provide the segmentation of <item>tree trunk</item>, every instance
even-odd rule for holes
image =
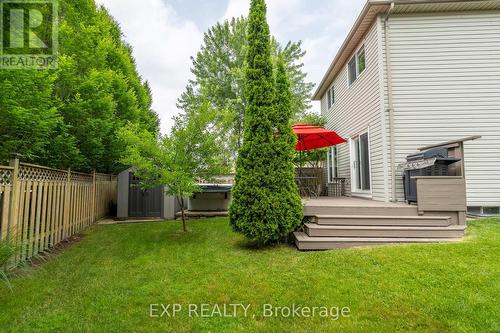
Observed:
[[[184,198],[181,198],[181,215],[183,227],[183,231],[186,232],[187,232],[185,217],[184,202]]]
[[[177,196],[177,200],[179,204],[181,207],[181,216],[183,227],[183,231],[186,232],[187,232],[186,221],[184,205],[184,198],[181,196]]]

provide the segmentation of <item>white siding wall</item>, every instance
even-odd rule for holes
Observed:
[[[367,34],[364,41],[366,58],[366,69],[353,84],[349,87],[347,76],[347,63],[334,81],[335,89],[335,105],[328,111],[326,95],[322,97],[321,104],[322,113],[327,119],[327,127],[335,131],[344,138],[348,139],[369,129],[370,139],[372,195],[374,200],[386,200],[385,190],[386,152],[383,148],[385,137],[382,122],[381,83],[379,79],[381,67],[381,59],[379,59],[379,51],[380,43],[378,30],[381,26],[375,22]],[[350,153],[349,144],[339,145],[339,177],[351,178],[350,173]]]
[[[469,13],[416,14],[390,17],[390,53],[395,121],[396,163],[403,162],[406,155],[416,151],[417,147],[472,135],[483,135],[481,140],[467,143],[465,148],[468,206],[500,206],[500,12],[473,12]],[[359,109],[359,99],[340,95],[340,102],[353,103],[352,107],[343,106],[339,116],[329,115],[335,128],[340,130],[341,134],[352,134],[347,129],[359,128],[357,119],[364,123],[370,122],[370,112],[365,112],[369,106]],[[403,199],[402,181],[397,177],[398,198]],[[372,87],[364,87],[362,95],[376,92],[377,84]],[[349,127],[346,122],[351,118]]]

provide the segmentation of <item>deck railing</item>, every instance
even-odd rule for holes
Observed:
[[[321,196],[338,197],[346,195],[346,187],[348,180],[345,178],[335,178],[327,183],[326,179],[326,170],[323,168],[298,168],[296,171],[296,181],[301,197],[317,197]]]
[[[109,213],[111,202],[116,203],[117,180],[115,176],[95,173],[91,174],[80,173],[69,170],[58,170],[36,165],[21,163],[16,158],[9,166],[0,166],[0,239],[8,239],[15,243],[17,251],[12,264],[16,264],[24,260],[28,259],[53,247],[62,241],[81,231]]]
[[[332,181],[327,184],[327,189],[328,191],[327,196],[332,197],[341,197],[346,195],[346,189],[347,181],[349,181],[345,178],[334,178]]]
[[[317,197],[321,195],[324,191],[324,169],[322,168],[302,167],[304,168],[296,168],[296,181],[299,191],[300,195],[303,197]]]

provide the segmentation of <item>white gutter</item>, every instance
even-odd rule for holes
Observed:
[[[389,114],[389,131],[390,153],[391,186],[391,201],[397,201],[396,196],[396,176],[395,153],[394,125],[394,111],[393,106],[392,83],[391,73],[390,58],[390,48],[389,44],[390,40],[389,27],[388,21],[391,14],[394,8],[394,2],[391,2],[390,7],[385,16],[384,21],[385,49],[385,56],[387,79],[388,112]]]

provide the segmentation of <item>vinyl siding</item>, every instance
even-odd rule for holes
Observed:
[[[390,57],[395,119],[395,138],[396,164],[404,162],[406,155],[415,152],[418,147],[472,135],[483,135],[482,139],[465,144],[465,158],[468,206],[500,206],[500,12],[496,11],[483,12],[395,15],[390,18]],[[396,181],[398,199],[403,200],[404,196],[400,171]],[[342,124],[341,129],[345,130],[343,122],[334,122]]]
[[[383,120],[381,110],[381,83],[379,79],[381,71],[380,46],[379,32],[380,22],[376,21],[372,26],[359,47],[364,44],[366,59],[366,69],[350,87],[348,84],[347,63],[334,80],[335,90],[335,105],[328,111],[327,94],[322,97],[321,102],[322,114],[327,118],[327,127],[335,131],[344,138],[349,139],[369,129],[370,137],[371,179],[372,187],[372,197],[376,200],[386,200],[386,152],[384,148],[385,140],[385,132],[382,125]],[[350,159],[350,143],[338,146],[339,170],[339,177],[351,178]]]

